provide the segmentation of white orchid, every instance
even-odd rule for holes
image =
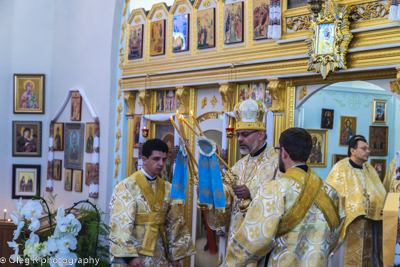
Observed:
[[[17,228],[14,232],[14,235],[13,240],[17,239],[19,237],[21,230],[24,225],[24,222],[22,221],[18,223]]]
[[[12,242],[8,242],[9,247],[13,248],[15,253],[9,257],[15,262],[28,258],[32,260],[40,260],[45,258],[52,267],[74,266],[78,256],[70,251],[76,249],[77,245],[77,240],[75,236],[77,236],[82,227],[81,223],[77,220],[73,214],[65,215],[65,211],[62,205],[57,211],[57,214],[55,218],[57,225],[52,236],[45,242],[41,243],[39,237],[35,232],[40,228],[40,222],[37,217],[41,215],[43,209],[41,204],[30,199],[25,205],[22,205],[22,198],[18,201],[14,201],[19,213],[15,212],[11,215],[14,224],[18,226],[14,233],[14,237]],[[19,244],[15,241],[20,235],[20,233],[25,226],[25,222],[31,218],[30,224],[26,225],[31,232],[29,238],[25,242],[23,249],[23,256],[19,255]]]
[[[14,254],[11,255],[10,258],[11,259],[15,262],[18,262],[21,258],[21,256],[19,254],[19,249],[18,247],[14,249]]]
[[[38,258],[39,254],[38,251],[38,245],[37,243],[34,245],[30,245],[26,246],[23,252],[25,256],[27,256],[31,259]]]
[[[43,247],[40,251],[40,256],[43,257],[50,256],[50,251],[48,247],[48,241],[42,243]]]
[[[15,225],[18,225],[21,221],[21,220],[18,214],[14,211],[14,212],[15,213],[10,215],[12,220]]]
[[[35,218],[41,215],[43,209],[40,203],[32,200],[30,200],[22,207],[21,214],[27,219],[29,219],[33,217]]]
[[[69,252],[60,252],[56,254],[55,257],[59,259],[58,264],[60,267],[67,266],[75,266],[75,265],[77,259],[77,255],[73,253]]]
[[[67,233],[71,233],[72,235],[76,236],[81,229],[81,223],[77,220],[73,214],[69,214],[65,217],[63,217],[58,220],[57,225],[57,226],[61,232]]]
[[[75,237],[70,234],[67,235],[57,240],[57,244],[60,252],[69,252],[69,249],[73,250],[76,249],[77,241]]]
[[[33,233],[34,232],[39,229],[40,225],[40,221],[36,218],[34,218],[34,220],[33,218],[29,227],[29,231],[30,229]]]
[[[32,232],[31,231],[30,238],[26,241],[25,246],[35,245],[33,244],[39,243],[40,240],[38,235],[37,235]]]
[[[15,204],[17,208],[17,211],[20,212],[22,208],[23,204],[22,203],[22,197],[20,197],[19,201],[15,200],[14,201]]]
[[[46,244],[47,248],[50,252],[54,252],[58,250],[58,247],[57,242],[55,238],[49,238]]]
[[[58,208],[56,217],[55,218],[56,222],[57,221],[61,218],[65,217],[65,211],[63,207],[63,206],[62,204],[60,208]]]
[[[48,263],[49,263],[51,267],[59,267],[58,263],[58,259],[55,257],[51,257],[48,259]]]
[[[18,242],[17,244],[14,240],[11,242],[7,242],[10,248],[14,248],[12,249],[18,248]]]

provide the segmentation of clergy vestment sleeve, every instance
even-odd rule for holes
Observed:
[[[217,230],[222,227],[226,226],[230,224],[232,214],[234,205],[235,204],[235,200],[233,191],[231,187],[223,184],[226,205],[225,207],[225,211],[217,211],[214,205],[211,210],[207,210],[207,221],[209,225],[210,229]]]
[[[121,182],[115,186],[113,194],[111,198],[110,207],[110,240],[111,238],[110,247],[110,252],[114,255],[112,259],[113,263],[121,263],[126,262],[121,258],[137,257],[139,256],[134,245],[133,233],[136,210],[136,202],[133,197],[128,183]]]
[[[274,248],[275,244],[275,237],[279,224],[280,218],[284,212],[285,206],[285,198],[286,192],[279,181],[271,181],[263,185],[258,196],[253,200],[249,209],[246,217],[239,230],[234,237],[231,245],[228,249],[227,253],[225,266],[246,266],[250,263],[256,262],[260,260]]]
[[[165,226],[168,245],[168,250],[169,256],[170,261],[176,261],[190,256],[196,254],[195,248],[191,239],[190,233],[185,223],[185,221],[181,211],[181,204],[171,204],[167,214]]]

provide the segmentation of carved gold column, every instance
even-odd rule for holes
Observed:
[[[124,92],[124,99],[127,106],[127,111],[126,115],[128,120],[127,131],[127,138],[126,163],[126,177],[132,174],[133,151],[134,127],[134,119],[133,117],[135,113],[135,111],[136,91],[126,91],[128,92]]]
[[[140,107],[144,107],[143,108],[142,114],[151,114],[152,108],[152,95],[150,90],[139,90],[139,102],[138,102]]]
[[[271,95],[272,99],[272,107],[268,110],[274,113],[274,120],[273,145],[276,146],[279,140],[280,134],[286,129],[294,126],[294,116],[295,94],[295,87],[293,85],[291,80],[277,79],[268,79],[268,89]]]
[[[295,97],[296,87],[293,83],[292,80],[286,80],[286,104],[285,108],[286,124],[286,129],[293,127],[294,127],[294,123],[295,103]]]
[[[192,232],[193,197],[193,184],[192,180],[188,176],[187,190],[186,203],[184,206],[184,217],[190,233]],[[188,93],[188,98],[182,98],[183,101],[188,101],[183,103],[188,107],[188,113],[191,109],[195,115],[196,113],[197,93],[197,89],[193,88],[182,88],[183,90],[181,96],[186,96],[186,90]],[[189,138],[189,148],[194,156],[195,150],[195,136],[193,132],[189,130],[187,126],[185,126],[186,137]],[[190,257],[184,259],[184,267],[190,267]],[[191,127],[195,128],[196,127],[193,119],[189,118],[187,120],[191,126]],[[182,106],[182,102],[181,103]]]

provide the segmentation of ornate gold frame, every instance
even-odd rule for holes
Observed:
[[[387,111],[388,101],[383,99],[373,99],[372,104],[372,113],[371,120],[372,124],[378,124],[383,125],[387,123]],[[377,121],[376,118],[376,104],[379,103],[385,103],[384,116],[384,121]]]
[[[312,133],[321,133],[325,134],[325,140],[324,144],[322,144],[324,147],[324,156],[323,154],[324,163],[309,163],[307,160],[307,165],[310,167],[327,167],[327,163],[328,147],[328,137],[329,133],[328,130],[309,129],[308,129],[306,129],[307,132]]]
[[[346,60],[346,54],[348,50],[348,46],[353,36],[350,32],[348,19],[349,13],[349,7],[345,6],[340,8],[337,5],[333,4],[333,12],[326,1],[327,6],[323,14],[319,13],[318,17],[313,17],[309,37],[306,41],[309,49],[308,54],[310,58],[308,65],[307,71],[315,70],[317,73],[321,73],[325,80],[329,72],[334,72],[339,68],[347,69]],[[331,53],[318,53],[320,24],[334,24],[334,31],[332,48],[333,52]]]

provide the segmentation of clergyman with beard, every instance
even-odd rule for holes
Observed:
[[[246,100],[237,104],[234,109],[236,121],[236,132],[235,136],[238,141],[241,154],[245,156],[234,165],[232,169],[238,178],[237,185],[232,187],[224,186],[224,190],[226,202],[226,207],[224,212],[216,211],[215,209],[207,210],[207,219],[210,227],[214,230],[218,230],[222,227],[229,226],[228,241],[228,247],[232,243],[233,237],[242,223],[246,214],[248,207],[253,199],[259,195],[259,191],[263,183],[276,179],[278,172],[278,155],[271,146],[267,143],[266,122],[266,118],[267,114],[265,105],[261,102],[256,100]],[[265,261],[264,257],[260,262]],[[224,234],[219,231],[219,234]]]
[[[286,130],[281,134],[278,145],[275,149],[279,154],[279,169],[283,174],[282,178],[265,183],[261,186],[260,194],[253,201],[242,224],[227,249],[225,266],[246,266],[257,262],[271,252],[267,266],[328,266],[328,256],[336,247],[345,218],[344,206],[339,192],[325,182],[311,169],[305,164],[310,155],[312,144],[311,136],[307,131],[301,128],[291,128]]]

